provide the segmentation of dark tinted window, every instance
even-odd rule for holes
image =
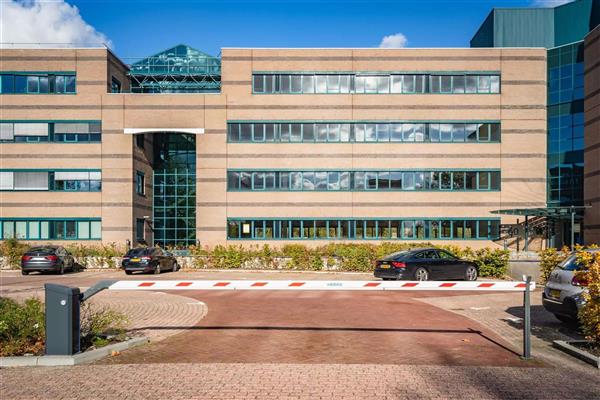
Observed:
[[[29,248],[28,253],[32,252],[39,253],[54,253],[56,250],[56,248],[48,247],[34,247],[30,249]]]
[[[144,248],[135,248],[137,249],[132,249],[128,251],[126,255],[130,257],[137,257],[141,256],[148,255],[151,253],[152,249]]]
[[[458,258],[454,256],[449,253],[444,251],[438,250],[439,258],[444,259],[454,260]]]
[[[436,251],[432,250],[427,250],[429,251],[424,251],[416,255],[415,258],[422,259],[437,259],[438,257]]]
[[[393,253],[384,257],[383,259],[386,260],[396,260],[406,258],[411,255],[411,252],[407,251],[402,251],[394,253]]]

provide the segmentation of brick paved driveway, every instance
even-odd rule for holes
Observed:
[[[202,301],[208,304],[208,315],[193,327],[182,326],[182,333],[89,366],[40,368],[17,368],[0,370],[0,399],[270,399],[593,399],[600,398],[600,373],[595,369],[559,356],[549,362],[522,362],[510,349],[519,350],[515,343],[518,327],[498,322],[500,313],[520,305],[517,294],[493,295],[453,292],[441,297],[439,292],[398,293],[364,292],[199,292],[185,292],[190,302]],[[28,281],[2,272],[0,295],[15,295],[29,293],[42,285],[43,277]],[[166,273],[159,279],[255,279],[254,273],[202,272],[175,276]],[[56,278],[69,285],[86,286],[109,275],[105,273],[85,273]],[[312,279],[365,279],[365,275],[314,275]],[[297,275],[279,275],[279,279],[299,279]],[[159,331],[150,319],[145,329]],[[493,332],[502,332],[512,345],[498,336]],[[145,293],[149,297],[161,298],[159,294]],[[267,274],[260,279],[278,278]]]
[[[346,292],[222,291],[179,292],[208,304],[208,314],[196,326],[161,342],[124,352],[121,356],[102,361],[108,363],[222,362],[231,363],[349,363],[464,365],[513,366],[527,365],[510,349],[510,345],[490,330],[472,320],[416,300],[415,297],[433,295],[439,296],[439,292],[422,293],[410,292]],[[473,305],[478,303],[477,296],[473,296]]]
[[[569,369],[502,367],[466,367],[359,364],[164,364],[100,365],[69,367],[16,368],[0,371],[0,398],[15,400],[59,399],[96,400],[126,399],[131,400],[196,399],[333,399],[337,400],[370,399],[437,399],[497,399],[588,400],[597,399],[600,394],[600,381],[597,370],[587,369],[576,373]]]

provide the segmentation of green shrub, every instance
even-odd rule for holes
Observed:
[[[88,245],[77,243],[65,245],[65,249],[74,256],[78,263],[82,264],[84,267],[88,267],[86,257],[93,257],[98,258],[100,263],[106,263],[111,269],[116,266],[113,258],[122,256],[126,253],[126,249],[124,246],[120,246],[115,243],[102,244],[98,245]]]
[[[471,260],[478,264],[480,276],[485,277],[501,278],[506,276],[509,264],[509,256],[510,254],[508,250],[484,248],[475,251],[474,256]],[[468,255],[464,257],[468,259]]]
[[[45,347],[45,312],[44,305],[38,298],[28,298],[22,304],[12,299],[0,297],[0,356],[17,356],[27,354],[42,355]],[[108,308],[95,306],[89,303],[83,303],[81,307],[81,347],[82,351],[93,345],[97,347],[105,345],[113,341],[124,339],[127,320],[124,315]]]
[[[0,255],[6,258],[6,262],[11,268],[16,269],[20,268],[20,264],[22,255],[29,249],[28,245],[21,243],[15,238],[10,238],[6,240],[0,241]]]
[[[568,247],[564,247],[560,250],[553,248],[549,248],[538,252],[540,259],[540,284],[545,284],[547,281],[552,271],[569,255],[570,251]]]
[[[238,269],[242,267],[245,262],[251,259],[251,251],[240,245],[229,245],[225,246],[217,244],[209,254],[210,264],[212,268],[221,269]]]
[[[290,258],[289,262],[285,265],[286,269],[299,270],[320,270],[323,266],[318,250],[309,248],[306,246],[299,244],[286,244],[281,249],[281,256],[283,257]]]
[[[377,257],[375,246],[371,244],[332,243],[321,248],[322,251],[326,256],[337,257],[339,262],[339,270],[346,271],[367,272],[373,270],[375,261]]]
[[[82,351],[92,346],[99,347],[104,346],[114,341],[122,341],[125,337],[127,320],[126,316],[107,307],[99,306],[86,302],[81,304],[80,324],[81,328],[81,349]]]
[[[28,354],[42,354],[44,350],[45,330],[44,305],[39,299],[33,298],[29,298],[23,303],[19,303],[11,299],[0,297],[0,356],[10,356]]]
[[[579,262],[588,267],[578,274],[581,280],[587,282],[587,289],[583,294],[585,301],[584,305],[579,311],[579,318],[582,324],[583,331],[587,339],[591,341],[594,345],[600,348],[600,252],[593,253],[578,251],[578,258]]]

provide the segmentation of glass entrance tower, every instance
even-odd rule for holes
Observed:
[[[154,163],[153,202],[154,242],[163,247],[172,246],[185,246],[196,243],[196,209],[195,205],[196,195],[196,139],[194,135],[179,133],[156,133],[154,137]]]

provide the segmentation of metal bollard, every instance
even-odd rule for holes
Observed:
[[[526,285],[524,293],[524,309],[523,332],[523,354],[522,358],[526,360],[531,359],[531,320],[530,293],[530,289],[532,277],[530,276],[524,276],[525,284]]]
[[[45,355],[71,355],[80,352],[80,289],[55,284],[45,283],[45,331],[46,335],[45,350]]]

